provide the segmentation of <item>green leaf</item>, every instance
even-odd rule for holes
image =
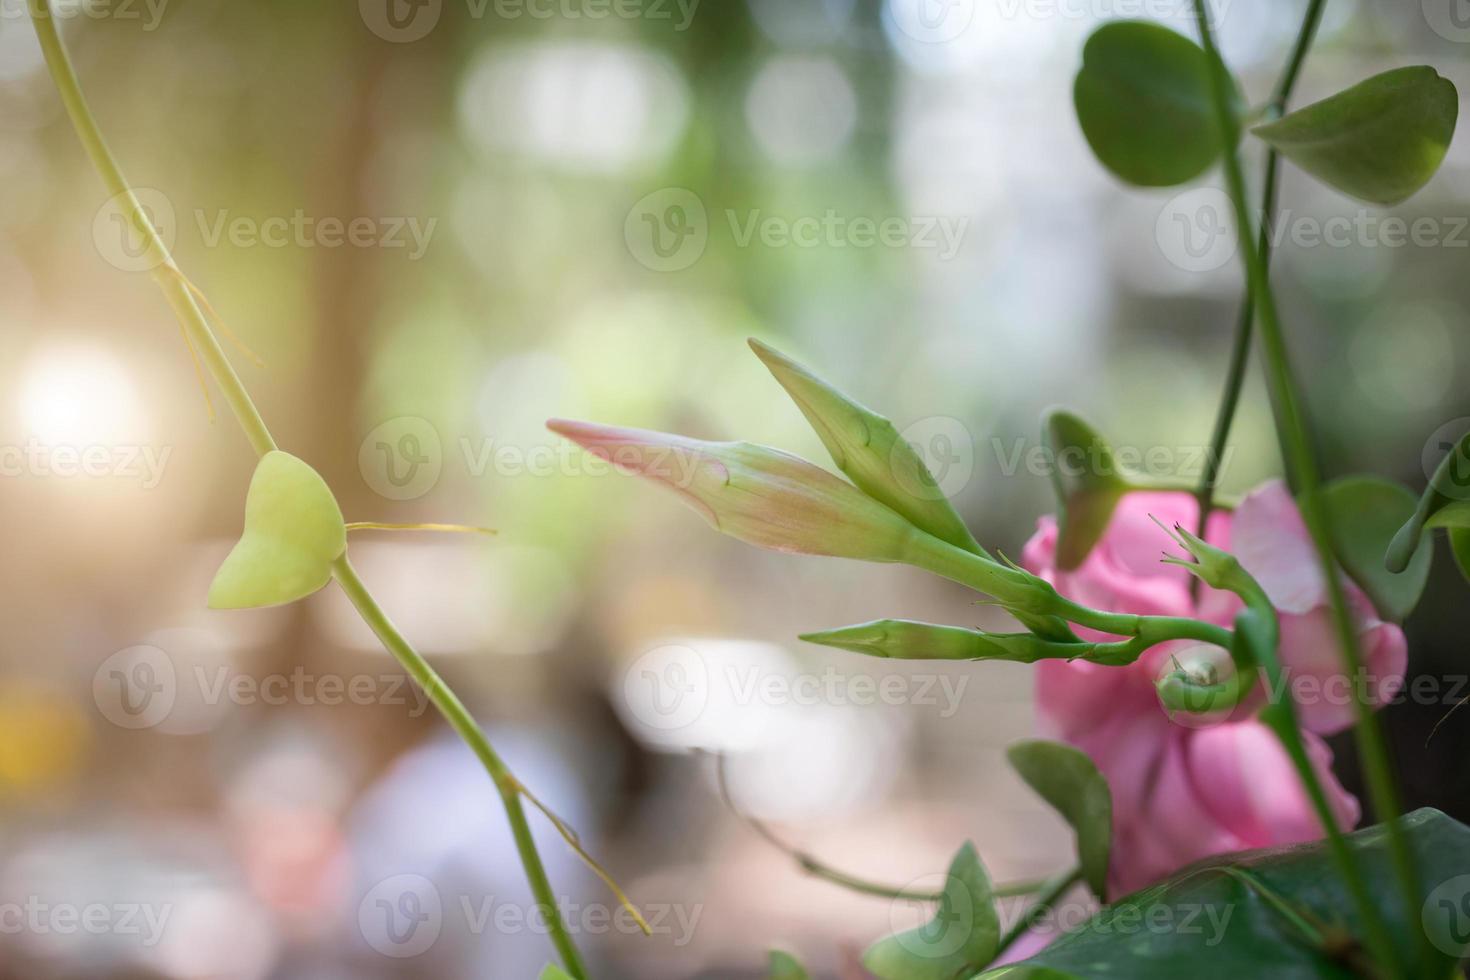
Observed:
[[[1336,480],[1322,489],[1322,500],[1331,518],[1334,552],[1346,571],[1371,599],[1380,616],[1389,621],[1400,622],[1416,607],[1426,585],[1432,560],[1432,550],[1421,541],[1404,572],[1396,573],[1387,570],[1383,558],[1396,532],[1415,512],[1416,501],[1411,491],[1399,484],[1376,477],[1357,476]]]
[[[1120,179],[1135,185],[1157,187],[1178,185],[1199,176],[1220,157],[1223,145],[1211,98],[1209,61],[1203,49],[1189,39],[1162,26],[1144,21],[1119,21],[1103,25],[1091,35],[1083,50],[1083,63],[1074,85],[1074,105],[1084,134],[1097,158]],[[1237,90],[1232,101],[1240,115],[1240,97]]]
[[[1061,570],[1072,570],[1079,566],[1104,534],[1117,503],[1132,487],[1107,440],[1079,416],[1064,410],[1052,410],[1044,418],[1044,442],[1048,452],[1052,480],[1058,499],[1058,539],[1056,561]]]
[[[800,364],[752,337],[748,344],[790,396],[811,425],[840,470],[868,495],[907,518],[913,525],[957,547],[976,554],[986,555],[936,482],[921,456],[888,419],[857,403]]]
[[[253,608],[289,603],[317,591],[331,579],[331,563],[346,551],[346,533],[343,518],[334,496],[320,476],[305,462],[283,451],[268,452],[257,465],[247,493],[243,534],[216,574],[208,594],[208,606],[217,609]]]
[[[1357,975],[1326,947],[1348,935],[1361,938],[1362,924],[1325,843],[1228,854],[1192,865],[1162,883],[1115,902],[1079,928],[1064,935],[1022,965],[1049,968],[1084,977],[1114,977],[1132,980],[1178,980],[1182,977],[1216,977],[1349,980]],[[1399,819],[1420,881],[1421,893],[1411,904],[1400,900],[1388,835],[1383,825],[1358,831],[1346,840],[1379,903],[1393,942],[1413,977],[1448,977],[1470,942],[1470,829],[1436,810],[1422,809]],[[1013,979],[1007,967],[984,974],[982,980]],[[1431,943],[1419,941],[1425,931]]]
[[[987,980],[1081,980],[1076,975],[1049,968],[1022,964],[1015,964],[985,973],[983,977]]]
[[[1400,68],[1377,75],[1326,99],[1254,128],[1254,133],[1306,171],[1344,193],[1376,204],[1393,204],[1406,199],[1430,181],[1445,156],[1456,126],[1459,99],[1454,85],[1428,66]]]
[[[994,905],[990,880],[972,843],[967,842],[952,860],[934,919],[926,925],[879,940],[865,951],[863,965],[881,980],[951,980],[978,971],[993,959],[999,944],[1000,924]]]
[[[543,969],[539,975],[539,980],[574,980],[574,978],[560,967],[554,964],[548,964]]]
[[[809,974],[797,959],[792,955],[780,950],[772,950],[769,954],[769,980],[809,980]]]
[[[1465,579],[1470,583],[1470,529],[1464,528],[1450,528],[1449,533],[1449,538],[1456,563]]]
[[[1105,898],[1112,837],[1112,798],[1107,782],[1087,755],[1072,746],[1043,740],[1027,740],[1011,746],[1007,753],[1011,765],[1030,787],[1065,818],[1075,831],[1079,859],[1085,882],[1099,898]]]
[[[1470,432],[1466,432],[1453,444],[1442,446],[1449,450],[1436,469],[1412,514],[1394,536],[1385,555],[1385,566],[1392,572],[1401,572],[1407,569],[1420,545],[1425,528],[1442,527],[1470,527]]]

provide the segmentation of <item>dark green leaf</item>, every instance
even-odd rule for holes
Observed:
[[[1470,582],[1470,529],[1464,528],[1450,528],[1449,533],[1449,538],[1456,563],[1466,580]]]
[[[1119,21],[1104,25],[1092,34],[1083,50],[1083,64],[1074,84],[1074,102],[1081,127],[1096,156],[1114,174],[1128,183],[1144,186],[1172,186],[1189,181],[1209,168],[1221,154],[1222,144],[1211,98],[1209,63],[1204,51],[1190,39],[1156,24],[1143,21]]]
[[[798,960],[792,955],[780,950],[772,950],[769,955],[769,964],[768,968],[769,980],[809,980],[808,973]]]
[[[1131,487],[1108,441],[1080,417],[1064,410],[1053,410],[1044,418],[1044,434],[1053,484],[1058,498],[1058,524],[1057,565],[1064,570],[1071,570],[1080,565],[1105,532],[1116,504]]]
[[[989,878],[972,844],[967,842],[952,861],[933,920],[923,926],[879,940],[865,951],[863,965],[881,980],[953,980],[980,970],[993,959],[999,944],[1000,928]]]
[[[1392,204],[1406,199],[1427,183],[1437,170],[1449,146],[1457,121],[1458,101],[1455,85],[1426,65],[1387,71],[1319,102],[1293,112],[1276,121],[1256,127],[1253,132],[1306,171],[1348,195],[1379,204]]]
[[[984,975],[987,980],[1080,980],[1076,975],[1045,967],[1021,964],[1017,964],[989,972]]]
[[[1415,512],[1416,501],[1411,491],[1396,483],[1375,477],[1359,476],[1340,479],[1324,487],[1322,499],[1332,519],[1334,552],[1346,571],[1371,599],[1384,620],[1400,622],[1415,608],[1426,585],[1432,559],[1432,549],[1421,541],[1403,573],[1387,571],[1383,558],[1396,532]]]
[[[1247,852],[1201,861],[1166,881],[1116,902],[1024,964],[1057,969],[1084,978],[1127,978],[1131,980],[1174,980],[1191,977],[1271,978],[1277,980],[1348,980],[1360,976],[1323,945],[1361,934],[1361,923],[1324,843]],[[1415,978],[1447,978],[1470,944],[1470,829],[1436,810],[1422,809],[1399,819],[1420,880],[1421,896],[1407,907],[1400,899],[1386,828],[1380,826],[1357,831],[1347,841],[1385,917],[1394,944]],[[1008,976],[1004,968],[984,974],[984,980]],[[1426,930],[1431,943],[1419,941]]]
[[[1424,529],[1435,527],[1470,527],[1470,431],[1453,444],[1445,447],[1448,451],[1431,478],[1414,511],[1392,539],[1385,557],[1385,565],[1391,572],[1401,572],[1407,569],[1420,544]]]
[[[1012,766],[1028,785],[1065,818],[1075,831],[1079,859],[1085,881],[1097,896],[1105,898],[1112,837],[1112,798],[1107,782],[1087,755],[1072,746],[1043,740],[1029,740],[1010,746],[1007,755]]]

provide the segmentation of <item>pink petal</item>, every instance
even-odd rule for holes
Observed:
[[[1278,479],[1262,485],[1247,496],[1236,510],[1231,530],[1231,545],[1242,566],[1261,584],[1274,606],[1283,612],[1304,613],[1327,602],[1327,589],[1317,556],[1300,513],[1285,484]]]

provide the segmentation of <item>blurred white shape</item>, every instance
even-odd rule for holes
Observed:
[[[169,925],[150,963],[166,976],[178,980],[257,980],[269,975],[278,955],[278,936],[266,915],[256,903],[240,893],[215,887],[188,888],[174,899]]]
[[[890,788],[903,760],[905,745],[900,727],[888,716],[841,706],[783,712],[769,731],[765,744],[753,751],[735,754],[727,761],[731,793],[741,810],[758,818],[780,820],[832,820],[881,799]]]
[[[134,381],[118,357],[103,348],[82,343],[48,345],[30,357],[20,380],[19,411],[26,433],[47,445],[81,447],[142,441],[148,417]]]
[[[569,368],[562,356],[544,349],[533,349],[499,359],[491,368],[482,384],[476,400],[476,417],[488,437],[484,449],[492,455],[491,465],[509,469],[523,462],[529,466],[538,448],[556,444],[545,425],[545,420],[563,413],[571,383]]]
[[[810,46],[831,43],[838,40],[848,31],[852,18],[855,0],[748,0],[753,19],[765,34],[779,44],[794,46]]]
[[[502,545],[491,539],[459,539],[446,541],[362,540],[353,543],[353,561],[394,621],[424,654],[529,654],[542,652],[553,644],[564,625],[576,590],[561,558],[546,549]],[[329,590],[312,607],[328,637],[345,648],[386,656],[380,644],[338,590]]]
[[[785,55],[771,58],[760,68],[750,86],[745,101],[746,118],[756,142],[770,158],[780,164],[802,166],[829,160],[839,152],[851,137],[857,117],[856,96],[843,69],[829,58]]]
[[[638,47],[591,42],[545,42],[497,48],[480,56],[467,75],[457,104],[461,127],[468,140],[485,150],[518,152],[573,170],[611,174],[659,162],[672,148],[685,128],[688,112],[687,87],[677,67],[661,54]]]

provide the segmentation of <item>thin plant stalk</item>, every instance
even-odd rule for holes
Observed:
[[[1260,330],[1268,386],[1274,402],[1279,443],[1291,477],[1300,494],[1302,514],[1328,586],[1333,621],[1346,674],[1359,677],[1361,654],[1344,587],[1332,554],[1330,517],[1322,506],[1321,477],[1284,339],[1277,307],[1261,252],[1256,247],[1244,176],[1237,149],[1239,126],[1230,104],[1228,71],[1219,52],[1206,0],[1193,0],[1202,42],[1209,60],[1212,101],[1220,130],[1227,187],[1235,211],[1244,267]],[[1401,829],[1394,822],[1400,809],[1383,736],[1373,709],[1359,696],[1354,701],[1357,722],[1354,733],[1373,807],[1378,819],[1387,826],[1399,884],[1411,913],[1417,911],[1418,879]],[[1358,903],[1370,933],[1370,945],[1385,967],[1402,977],[1404,970],[1396,957],[1384,957],[1393,950],[1381,915],[1371,901]],[[1356,866],[1344,867],[1344,873],[1359,876]]]
[[[153,275],[179,319],[189,343],[219,387],[257,457],[277,449],[277,444],[222,348],[188,284],[111,153],[84,96],[71,59],[57,31],[49,0],[29,0],[28,9],[52,78],[77,133],[102,180],[144,242]],[[532,837],[521,798],[524,789],[497,754],[463,703],[388,619],[344,555],[333,563],[333,575],[365,622],[419,684],[449,724],[470,747],[493,780],[509,820],[519,855],[538,905],[544,907],[552,942],[567,972],[580,980],[589,974],[561,916],[545,868]]]

